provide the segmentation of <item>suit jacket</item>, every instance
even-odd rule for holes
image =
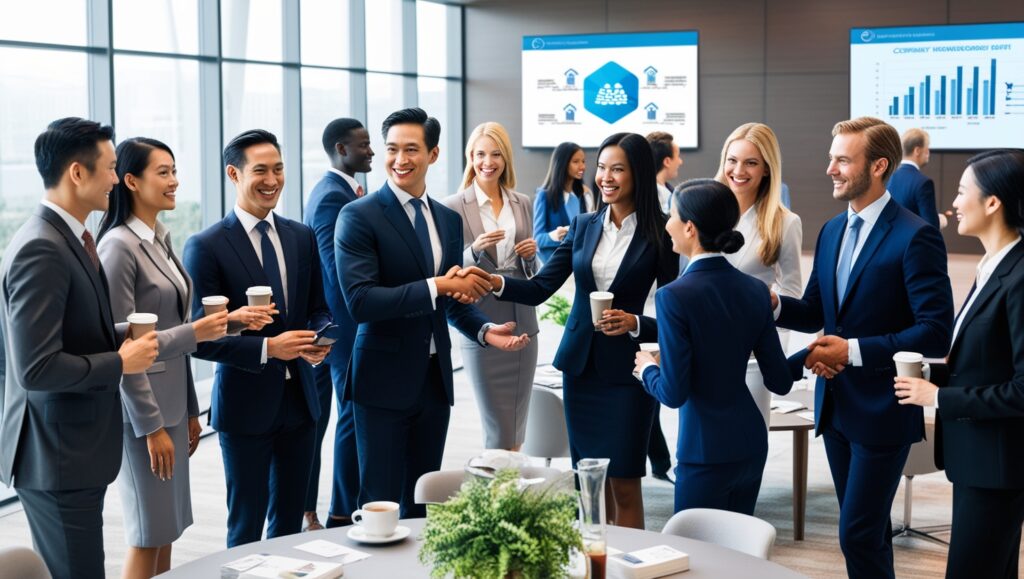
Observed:
[[[656,294],[658,337],[661,365],[648,367],[643,374],[643,388],[663,404],[679,410],[680,421],[677,457],[681,463],[716,463],[733,462],[764,454],[767,450],[767,433],[762,415],[746,385],[746,369],[751,353],[757,358],[767,389],[781,395],[789,393],[793,382],[774,322],[768,288],[762,282],[736,269],[723,256],[698,260],[677,280],[658,290]]]
[[[153,244],[142,239],[125,224],[107,231],[98,245],[98,251],[110,286],[111,308],[115,320],[125,320],[129,314],[136,312],[154,313],[158,316],[157,333],[159,351],[157,360],[145,373],[125,375],[121,382],[124,410],[124,422],[130,422],[135,436],[142,437],[161,428],[178,425],[188,417],[200,415],[189,356],[197,347],[195,332],[190,322],[191,281],[177,257],[172,254],[172,258],[188,287],[181,289],[167,261]]]
[[[818,378],[815,395],[816,433],[821,434],[823,413],[827,406],[839,417],[845,436],[851,441],[863,444],[897,445],[914,443],[924,435],[922,408],[898,404],[893,388],[896,367],[891,357],[898,351],[918,351],[927,357],[942,357],[947,351],[952,332],[953,304],[944,243],[938,229],[929,226],[908,210],[890,200],[884,207],[864,244],[854,265],[848,282],[846,299],[841,305],[837,303],[836,272],[840,249],[847,222],[845,211],[825,224],[818,237],[812,272],[802,298],[781,297],[782,307],[777,326],[812,334],[824,328],[825,334],[858,339],[863,366],[849,366],[832,380]],[[794,374],[799,374],[808,352],[804,350],[790,358]]]
[[[1024,327],[1020,324],[1024,318],[1024,242],[1020,242],[1004,257],[966,315],[949,354],[945,380],[939,365],[933,365],[933,381],[945,386],[938,391],[938,408],[936,424],[936,463],[953,483],[985,488],[1024,489],[1024,463],[1020,459],[1020,446],[1024,436]]]
[[[325,303],[316,240],[311,230],[304,225],[275,214],[274,220],[285,258],[288,302],[285,311],[287,319],[276,315],[273,323],[258,331],[244,331],[238,336],[229,335],[216,341],[200,343],[194,356],[217,363],[211,409],[212,426],[219,431],[245,435],[265,434],[272,427],[284,394],[287,366],[293,379],[299,378],[312,420],[317,421],[321,411],[312,367],[300,357],[290,363],[274,358],[260,364],[263,340],[290,330],[318,329],[331,322],[330,313]],[[201,300],[203,296],[222,295],[229,298],[229,309],[247,304],[247,287],[270,285],[259,259],[242,224],[232,210],[222,221],[189,238],[184,249],[184,263],[194,283],[192,317],[204,315]],[[274,296],[275,302],[281,305],[281,296]]]
[[[920,217],[933,226],[938,229],[940,225],[937,210],[935,189],[933,180],[925,175],[916,167],[907,163],[901,163],[890,178],[887,188],[894,199],[901,205]]]
[[[0,481],[21,488],[58,491],[104,487],[115,479],[120,468],[122,449],[121,401],[118,389],[123,365],[117,350],[120,342],[113,324],[105,276],[93,266],[81,243],[57,213],[41,205],[14,236],[5,251],[2,269],[2,307],[0,315],[6,362],[2,397],[3,413],[0,428]]]
[[[311,191],[304,216],[304,223],[313,230],[317,243],[325,298],[335,324],[339,327],[333,336],[337,339],[325,362],[343,367],[347,365],[351,355],[357,326],[349,314],[344,302],[337,271],[334,248],[338,215],[345,205],[357,199],[356,194],[342,177],[329,170]]]
[[[560,370],[575,376],[581,375],[591,355],[598,373],[610,381],[624,382],[630,380],[639,343],[655,341],[658,334],[656,320],[640,315],[640,332],[638,340],[632,340],[628,334],[611,337],[595,331],[591,318],[589,294],[597,289],[592,266],[593,257],[602,236],[604,213],[610,209],[606,207],[600,211],[581,215],[575,218],[566,237],[537,275],[528,280],[506,278],[500,300],[517,302],[535,306],[544,302],[561,287],[570,274],[575,276],[575,297],[553,365]],[[663,236],[661,248],[652,246],[638,229],[634,235],[609,290],[614,294],[612,308],[635,314],[642,314],[652,284],[664,285],[677,278],[678,258],[671,250],[667,234]]]
[[[470,186],[457,194],[449,196],[443,201],[444,205],[459,214],[462,221],[465,248],[462,261],[464,266],[477,266],[489,273],[495,273],[499,266],[495,247],[491,247],[476,255],[470,246],[477,237],[485,232],[474,187]],[[497,301],[493,295],[488,295],[475,305],[489,318],[499,323],[513,321],[517,323],[517,333],[526,333],[533,337],[539,330],[535,308],[521,304]],[[529,198],[522,194],[514,191],[506,191],[509,202],[516,224],[514,243],[531,238],[532,210]],[[500,272],[507,277],[526,279],[534,275],[539,264],[536,258],[528,261],[521,258],[516,260],[517,271],[513,272]]]
[[[586,211],[581,206],[579,197],[571,194],[567,202],[556,207],[550,206],[547,200],[547,194],[543,188],[537,188],[534,199],[533,224],[533,235],[537,242],[539,255],[542,261],[547,262],[561,242],[555,241],[547,234],[551,231],[562,226],[568,226],[577,215]]]
[[[342,290],[349,312],[358,325],[353,352],[346,375],[345,396],[357,403],[372,407],[399,410],[408,409],[418,401],[427,381],[430,343],[433,338],[449,403],[454,402],[450,353],[451,342],[445,319],[469,338],[475,340],[482,326],[490,321],[477,309],[444,296],[437,296],[436,306],[431,301],[426,279],[436,276],[428,269],[423,252],[410,219],[389,185],[385,184],[381,189],[345,206],[339,215],[335,254]],[[442,245],[442,258],[437,270],[442,272],[462,264],[463,244],[461,219],[456,213],[428,197],[427,201]]]

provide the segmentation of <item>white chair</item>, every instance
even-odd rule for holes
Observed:
[[[414,489],[414,501],[418,504],[440,504],[457,495],[468,474],[463,470],[446,470],[425,473],[418,479]],[[543,478],[549,480],[563,473],[555,468],[527,466],[520,469],[520,476],[525,479]]]
[[[0,550],[0,579],[53,579],[40,556],[32,550],[24,547],[13,547]]]
[[[569,444],[562,398],[548,388],[535,386],[532,391],[524,443],[521,451],[528,456],[545,458],[545,465],[550,467],[552,458],[570,456]]]
[[[776,537],[776,529],[770,524],[758,518],[734,512],[714,509],[693,508],[676,513],[666,524],[661,533],[684,537],[711,543],[768,560]]]
[[[904,511],[903,524],[899,527],[893,529],[892,536],[914,537],[931,541],[939,544],[949,546],[948,542],[934,535],[934,533],[948,532],[952,525],[940,525],[915,528],[911,526],[912,516],[913,482],[914,476],[934,473],[940,470],[935,463],[934,455],[935,449],[934,417],[925,417],[925,439],[913,444],[903,469],[904,485]]]

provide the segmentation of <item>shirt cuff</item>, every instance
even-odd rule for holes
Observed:
[[[640,316],[634,315],[634,317],[636,320],[636,331],[629,331],[629,336],[635,339],[639,337],[641,329],[641,323]]]
[[[268,355],[267,351],[268,347],[268,338],[264,338],[261,349],[261,357],[260,364],[265,365],[268,360]]]
[[[778,300],[778,302],[776,306],[773,310],[773,318],[777,321],[780,316],[782,307],[781,296],[780,296]]]
[[[438,296],[438,291],[436,286],[436,282],[434,278],[429,278],[425,280],[428,287],[428,291],[430,295],[430,301],[433,310],[437,310],[437,305],[436,301]]]
[[[863,363],[858,339],[850,339],[848,342],[848,366],[858,367],[863,366]]]
[[[939,393],[938,389],[935,393],[935,397],[933,407],[937,411],[939,407]]]
[[[501,297],[506,286],[505,283],[505,278],[501,275],[497,275],[497,277],[501,279],[501,289],[495,289],[491,292],[497,297]]]
[[[639,373],[641,382],[643,381],[643,377],[647,368],[653,367],[657,367],[658,364],[651,362],[645,362],[640,368]]]
[[[558,230],[553,230],[548,232],[548,234],[549,238],[553,241],[557,242],[561,241],[556,237],[556,231]]]
[[[492,323],[485,323],[481,328],[478,333],[477,338],[478,343],[485,347],[489,347],[485,340],[485,336],[488,330],[497,325],[498,324]]]

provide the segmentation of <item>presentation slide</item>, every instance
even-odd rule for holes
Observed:
[[[523,147],[554,147],[564,141],[573,141],[584,147],[597,147],[607,136],[619,132],[635,132],[643,135],[656,130],[670,132],[681,149],[698,147],[698,33],[694,31],[543,36],[523,36],[522,69]]]
[[[902,132],[915,126],[929,131],[932,149],[981,149],[1024,146],[1024,23],[990,24],[851,29],[850,103],[852,117],[867,115],[882,118]]]

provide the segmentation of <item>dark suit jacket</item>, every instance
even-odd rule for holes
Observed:
[[[773,319],[770,296],[764,283],[737,270],[723,256],[698,260],[677,280],[657,291],[656,298],[660,366],[647,367],[643,376],[644,389],[666,406],[679,409],[680,420],[677,457],[680,462],[695,463],[734,462],[767,453],[767,431],[763,417],[746,385],[746,368],[751,353],[755,354],[768,390],[781,395],[788,394],[793,382]]]
[[[119,388],[123,364],[117,351],[121,341],[114,327],[105,275],[94,268],[82,245],[59,215],[43,205],[21,227],[5,249],[2,268],[2,305],[0,321],[6,359],[5,378],[0,394],[3,410],[0,426],[0,481],[20,488],[57,491],[104,487],[117,477],[122,457],[122,421]]]
[[[575,195],[570,195],[567,203],[554,207],[547,202],[547,195],[544,189],[538,188],[534,196],[533,227],[533,235],[538,245],[538,253],[542,261],[546,262],[550,259],[555,250],[561,243],[552,239],[547,233],[559,227],[569,225],[576,215],[583,213],[585,209],[581,207],[580,199]]]
[[[953,483],[985,488],[1024,489],[1024,466],[1020,450],[1024,435],[1024,302],[1024,242],[1020,242],[1002,260],[966,315],[949,354],[946,380],[933,375],[935,383],[946,384],[939,390],[936,428],[936,461]],[[942,371],[937,365],[933,365],[933,372]]]
[[[398,410],[408,409],[417,402],[427,381],[430,342],[433,337],[449,404],[454,402],[452,379],[451,342],[445,319],[472,340],[477,340],[478,332],[488,320],[472,305],[464,305],[444,296],[438,296],[435,309],[425,279],[436,277],[429,271],[412,223],[390,186],[385,184],[381,189],[345,206],[338,219],[335,255],[342,290],[349,312],[358,325],[354,348],[346,377],[345,397],[365,406]],[[443,272],[462,263],[463,241],[461,220],[457,214],[434,200],[427,198],[442,247],[442,258],[437,270]]]
[[[923,414],[920,406],[898,405],[893,388],[895,366],[892,357],[898,351],[920,352],[927,357],[942,357],[947,351],[952,332],[953,304],[945,247],[940,233],[891,199],[885,206],[864,244],[851,272],[845,301],[839,306],[836,285],[836,270],[847,221],[846,211],[828,221],[819,233],[812,272],[802,299],[781,297],[782,307],[777,326],[812,334],[824,328],[825,334],[858,339],[863,366],[849,366],[832,380],[818,379],[815,394],[816,431],[819,435],[823,429],[822,414],[827,405],[839,418],[848,439],[861,444],[900,445],[919,441],[924,435]],[[791,357],[794,372],[799,372],[808,352],[804,350]]]
[[[938,229],[939,223],[934,183],[932,179],[926,176],[915,166],[902,162],[890,178],[887,188],[894,199],[901,205],[920,217],[933,226]]]
[[[325,303],[316,240],[311,230],[302,224],[275,214],[274,221],[285,256],[288,300],[286,310],[287,320],[276,315],[273,323],[256,332],[244,330],[240,336],[227,336],[216,341],[200,343],[194,357],[217,362],[211,412],[212,426],[219,431],[247,435],[264,434],[272,427],[285,391],[286,361],[270,358],[264,366],[260,364],[263,339],[291,330],[318,329],[331,321],[330,313]],[[261,263],[243,226],[232,210],[222,221],[189,238],[184,249],[184,264],[194,283],[192,315],[195,320],[203,316],[202,297],[216,295],[228,296],[230,310],[247,304],[247,287],[269,285]],[[294,378],[300,379],[311,417],[316,422],[321,412],[312,367],[300,358],[287,364]],[[280,296],[273,298],[281,306]]]
[[[610,381],[630,381],[639,342],[654,342],[658,336],[656,320],[640,315],[640,334],[638,340],[632,340],[628,334],[611,337],[594,330],[591,316],[589,294],[597,289],[592,266],[593,257],[602,236],[604,213],[610,209],[606,207],[600,211],[581,215],[574,219],[563,242],[536,276],[529,280],[506,278],[500,300],[517,302],[535,306],[541,304],[559,289],[570,275],[575,275],[575,296],[559,348],[553,363],[556,368],[572,375],[581,375],[590,356],[594,356],[594,364],[599,374]],[[660,253],[638,230],[634,235],[623,260],[608,291],[614,294],[612,308],[635,314],[642,314],[652,284],[665,285],[678,277],[678,256],[671,251],[669,237],[665,234]]]
[[[347,366],[350,357],[356,331],[356,325],[345,306],[338,276],[334,251],[338,214],[346,204],[357,199],[356,194],[342,177],[329,170],[312,190],[308,199],[303,223],[312,229],[316,238],[322,275],[325,299],[335,323],[339,327],[332,337],[336,338],[326,362],[333,365]]]

